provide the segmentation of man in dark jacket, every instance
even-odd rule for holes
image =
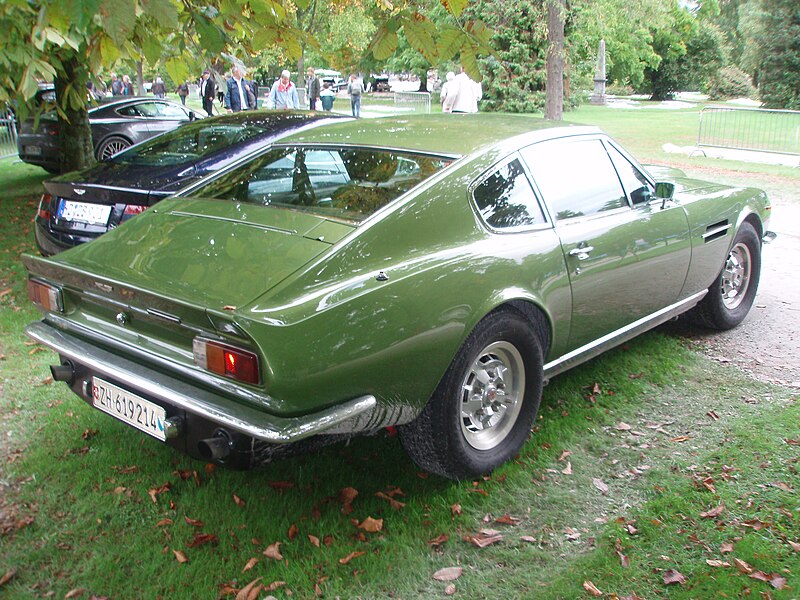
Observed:
[[[231,71],[232,75],[227,81],[227,92],[225,96],[225,107],[228,112],[238,112],[242,110],[251,110],[256,108],[256,100],[255,91],[251,82],[244,78],[244,73],[241,67],[234,66]]]
[[[307,85],[309,105],[309,110],[319,110],[320,107],[318,103],[320,100],[321,88],[320,79],[316,77],[314,68],[309,67],[307,71],[307,77],[308,81]]]
[[[215,98],[216,90],[214,81],[209,70],[205,70],[202,76],[200,87],[200,95],[202,99],[203,108],[209,116],[212,116],[213,110],[213,103]]]

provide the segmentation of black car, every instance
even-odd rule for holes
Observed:
[[[116,97],[99,99],[97,106],[90,107],[88,112],[95,153],[98,160],[103,160],[128,147],[204,116],[178,103],[168,100],[150,97]],[[59,169],[58,124],[56,113],[51,111],[42,115],[37,124],[33,118],[22,121],[19,125],[17,144],[19,157],[25,162],[40,166],[56,174]]]
[[[51,255],[95,238],[159,201],[207,175],[256,151],[285,135],[335,119],[350,118],[303,111],[244,111],[196,121],[130,148],[88,169],[69,173],[43,182],[45,189],[35,219],[35,234],[37,246],[43,255]]]

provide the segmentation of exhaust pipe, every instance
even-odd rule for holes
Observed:
[[[52,377],[55,381],[62,381],[68,383],[70,386],[73,382],[75,377],[75,369],[73,364],[69,361],[66,361],[59,365],[51,365],[50,369]]]
[[[231,453],[233,443],[231,437],[226,431],[220,429],[215,431],[213,437],[202,440],[198,443],[198,450],[201,456],[204,460],[218,462],[223,462]]]

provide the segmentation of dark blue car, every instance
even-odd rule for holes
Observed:
[[[145,210],[160,200],[290,133],[341,117],[311,112],[269,111],[248,111],[199,120],[136,145],[91,168],[66,174],[46,181],[35,220],[36,244],[43,255],[51,255],[79,244],[90,241]]]

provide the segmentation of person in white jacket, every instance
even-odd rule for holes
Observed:
[[[481,84],[472,80],[464,71],[462,66],[459,73],[450,83],[447,90],[447,94],[443,106],[443,112],[462,113],[478,113],[478,102],[482,97],[482,89]]]

